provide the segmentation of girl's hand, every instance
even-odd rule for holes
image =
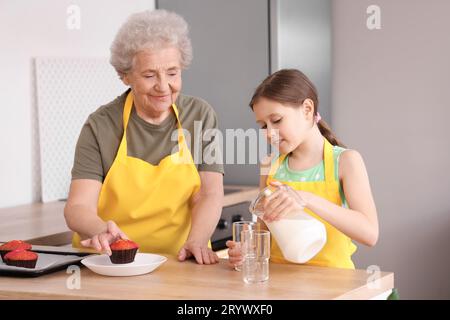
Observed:
[[[270,184],[272,186],[277,187],[277,190],[269,196],[264,199],[264,212],[263,221],[270,222],[282,219],[285,215],[293,211],[298,210],[303,210],[306,205],[305,201],[300,195],[300,193],[292,189],[292,188],[277,181],[271,181]]]
[[[110,244],[114,242],[120,238],[123,239],[129,239],[119,228],[114,221],[107,221],[106,226],[106,230],[100,233],[95,235],[91,238],[83,240],[80,243],[84,246],[93,248],[99,252],[103,252],[111,256],[112,253],[110,248]]]
[[[227,248],[228,246],[229,265],[234,268],[236,266],[242,265],[243,260],[240,243],[229,240],[226,243]]]

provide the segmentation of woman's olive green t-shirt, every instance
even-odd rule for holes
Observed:
[[[72,179],[93,179],[103,182],[116,156],[123,133],[123,108],[129,89],[111,102],[101,107],[90,115],[81,130],[76,147],[72,172]],[[222,159],[222,151],[217,136],[208,135],[208,140],[202,139],[206,129],[218,129],[218,122],[216,114],[212,107],[202,99],[186,95],[180,94],[176,101],[182,126],[196,166],[199,171],[212,171],[224,174]],[[127,130],[127,156],[138,158],[156,166],[164,158],[179,150],[176,137],[177,123],[173,112],[161,123],[157,125],[149,123],[140,118],[133,106]],[[211,154],[215,157],[205,157],[206,154]]]

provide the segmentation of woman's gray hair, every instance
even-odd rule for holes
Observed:
[[[187,68],[192,60],[192,47],[188,32],[188,26],[185,20],[178,14],[159,9],[154,11],[149,10],[133,14],[128,19],[120,28],[110,48],[111,53],[110,62],[121,78],[131,70],[134,56],[139,51],[145,49],[158,49],[173,45],[179,49],[181,58],[181,68]]]

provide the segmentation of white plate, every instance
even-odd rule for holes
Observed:
[[[90,256],[82,260],[81,263],[94,272],[102,275],[111,276],[132,276],[144,274],[151,272],[167,261],[166,257],[160,255],[145,253],[137,253],[134,262],[126,264],[113,264],[110,260],[109,256],[105,254],[101,255]]]

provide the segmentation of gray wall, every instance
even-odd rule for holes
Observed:
[[[378,0],[374,3],[381,7],[381,30],[370,31],[366,27],[366,8],[375,2],[364,0],[333,0],[333,112],[332,123],[335,130],[345,143],[361,152],[367,165],[380,220],[380,241],[374,249],[360,248],[355,259],[358,267],[363,268],[372,264],[379,265],[383,271],[395,271],[395,279],[401,298],[450,298],[449,264],[450,260],[450,175],[448,169],[450,162],[450,146],[448,130],[448,122],[450,118],[450,21],[448,17],[450,10],[450,0],[421,1],[401,0]]]
[[[194,51],[193,65],[183,74],[183,91],[188,94],[199,96],[207,100],[215,109],[219,117],[220,127],[225,134],[225,129],[250,128],[257,128],[252,112],[247,105],[255,88],[269,73],[284,68],[297,68],[305,72],[316,85],[319,93],[321,115],[329,122],[331,117],[330,99],[331,93],[331,0],[242,0],[158,0],[155,7],[174,11],[182,15],[189,22]],[[258,184],[258,165],[246,164],[232,165],[225,166],[225,183],[238,184]]]
[[[271,27],[272,31],[271,44],[272,71],[276,71],[284,68],[295,68],[300,70],[306,74],[312,81],[315,85],[319,94],[319,108],[321,115],[327,122],[331,122],[331,0],[271,0]]]
[[[192,65],[183,75],[183,93],[201,97],[210,103],[218,114],[220,128],[225,135],[225,129],[250,128],[258,128],[248,104],[256,87],[269,73],[269,38],[268,1],[256,0],[206,0],[160,0],[156,2],[157,8],[170,10],[178,13],[184,17],[189,24],[193,47],[194,57]],[[225,183],[240,184],[258,184],[259,178],[257,165],[230,164],[225,166]]]

